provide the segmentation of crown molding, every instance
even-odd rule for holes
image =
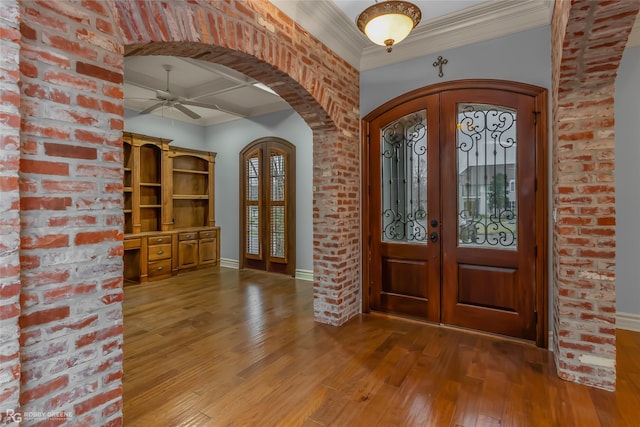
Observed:
[[[359,69],[363,71],[423,56],[429,54],[478,42],[542,26],[549,25],[553,11],[554,0],[495,0],[462,10],[425,23],[417,27],[409,37],[394,47],[392,53],[387,53],[383,47],[370,45],[363,50]]]
[[[360,71],[367,70],[466,45],[550,24],[555,0],[492,0],[420,24],[409,37],[394,47],[392,53],[387,53],[384,47],[378,46],[369,41],[345,15],[333,1],[313,1],[271,0],[273,4],[295,21],[307,31]],[[428,11],[423,11],[423,16],[428,15]]]

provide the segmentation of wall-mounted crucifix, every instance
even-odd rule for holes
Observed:
[[[437,61],[436,60],[433,64],[433,67],[439,67],[439,71],[438,75],[439,77],[443,77],[444,76],[443,67],[445,65],[448,63],[448,60],[443,58],[442,56],[438,56]]]

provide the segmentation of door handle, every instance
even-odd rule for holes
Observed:
[[[432,232],[429,236],[430,240],[435,243],[436,242],[437,242],[439,237],[437,232]]]

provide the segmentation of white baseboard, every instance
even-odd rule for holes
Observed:
[[[306,270],[298,269],[295,273],[295,278],[299,280],[312,281],[314,280],[313,270]],[[219,266],[223,267],[235,269],[239,269],[239,261],[234,259],[222,258],[221,257]]]
[[[302,270],[298,269],[295,273],[295,278],[300,280],[311,281],[313,282],[314,278],[313,271],[311,270]]]
[[[619,312],[616,315],[616,328],[621,329],[640,332],[640,314],[625,313]]]
[[[625,313],[619,312],[616,315],[616,328],[638,332],[640,332],[640,314]],[[549,331],[549,350],[553,352],[553,331]]]
[[[239,269],[239,262],[240,261],[232,259],[222,258],[220,260],[220,266],[223,267],[235,269]]]

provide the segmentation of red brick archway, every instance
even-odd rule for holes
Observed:
[[[596,1],[589,0],[557,0],[552,23],[552,65],[554,142],[553,147],[553,180],[552,187],[555,222],[553,226],[554,316],[554,351],[559,377],[609,390],[615,389],[616,373],[616,352],[615,325],[616,321],[615,258],[615,179],[614,88],[618,67],[640,5],[638,0]]]
[[[0,349],[0,410],[60,412],[78,425],[120,425],[122,421],[122,200],[121,133],[123,129],[123,56],[156,54],[186,56],[227,65],[268,85],[288,101],[312,129],[314,141],[314,312],[316,320],[339,326],[359,311],[359,73],[266,1],[193,1],[73,0],[27,1],[8,0],[0,3],[0,32],[7,47],[0,59],[0,91],[7,106],[0,115],[0,145],[2,212],[0,311],[2,342]]]

